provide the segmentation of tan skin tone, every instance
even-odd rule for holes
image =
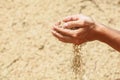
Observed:
[[[79,45],[86,42],[91,41],[98,40],[105,43],[109,45],[118,51],[120,51],[120,31],[115,30],[107,27],[94,21],[90,18],[81,14],[77,15],[75,15],[69,16],[63,19],[64,25],[63,23],[63,28],[58,27],[62,24],[60,22],[56,23],[53,27],[52,30],[52,34],[58,39],[63,42],[67,43],[71,43]],[[75,28],[74,30],[71,28]]]

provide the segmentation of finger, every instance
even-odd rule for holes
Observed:
[[[56,23],[55,22],[55,26],[59,26],[61,23],[61,21],[60,21]]]
[[[64,37],[64,36],[57,32],[53,30],[52,29],[52,33],[56,38],[61,39],[65,38]]]
[[[64,24],[63,23],[63,28],[71,29],[74,28],[79,28],[85,26],[83,24],[85,23],[78,21],[71,21],[69,22],[68,22]]]
[[[74,15],[73,16],[69,16],[63,19],[63,22],[75,21],[79,19],[80,18]]]
[[[74,31],[73,30],[65,29],[54,26],[53,29],[55,31],[62,34],[63,35],[73,37]]]
[[[68,43],[72,43],[71,39],[72,40],[71,38],[67,36],[63,36],[62,34],[58,33],[57,32],[53,30],[52,33],[55,37],[59,39],[60,41]]]

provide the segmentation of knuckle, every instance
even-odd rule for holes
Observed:
[[[72,37],[75,38],[78,36],[75,34],[73,34]]]
[[[78,38],[78,33],[76,33],[72,35],[74,39],[75,38]]]

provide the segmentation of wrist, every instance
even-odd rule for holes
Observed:
[[[96,22],[94,22],[94,25],[93,23],[92,28],[90,32],[91,36],[91,40],[94,41],[94,40],[105,41],[103,40],[104,38],[104,31],[106,27],[103,25]]]
[[[95,36],[94,40],[98,40],[102,42],[105,42],[106,38],[106,33],[108,29],[107,30],[107,26],[106,28],[103,24],[95,23],[94,34],[94,38]]]

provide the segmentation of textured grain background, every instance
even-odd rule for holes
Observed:
[[[51,25],[55,23],[56,21],[60,20],[66,16],[76,14],[82,13],[86,15],[90,16],[95,19],[99,22],[104,24],[115,29],[116,29],[120,30],[120,0],[0,0],[0,80],[74,80],[73,73],[71,67],[71,63],[73,56],[72,49],[72,45],[70,44],[65,44],[61,42],[60,42],[51,35]],[[83,78],[83,80],[120,80],[120,53],[116,51],[107,45],[98,41],[93,41],[95,42],[90,42],[85,45],[82,49],[84,65],[85,72]]]

